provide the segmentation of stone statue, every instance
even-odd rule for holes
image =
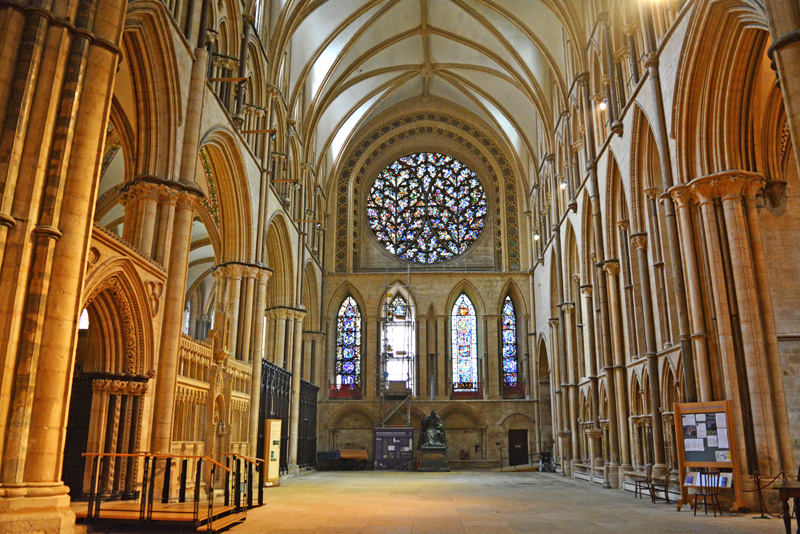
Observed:
[[[428,415],[424,417],[421,422],[421,433],[418,448],[420,450],[437,450],[447,449],[447,444],[445,436],[444,425],[442,420],[434,410]]]

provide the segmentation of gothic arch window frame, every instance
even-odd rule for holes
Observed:
[[[524,395],[519,359],[518,318],[517,307],[511,294],[507,294],[503,300],[500,317],[500,352],[499,357],[500,383],[504,398],[518,398]]]
[[[363,315],[357,302],[352,295],[347,295],[338,308],[336,319],[336,332],[334,362],[334,381],[331,392],[331,398],[361,398],[361,385],[363,341]],[[347,337],[346,334],[353,334]]]
[[[381,323],[380,336],[381,340],[380,351],[386,351],[387,345],[388,330],[392,324],[399,326],[398,330],[405,329],[407,338],[403,350],[407,353],[396,358],[392,361],[400,364],[399,367],[406,366],[405,372],[408,388],[412,394],[416,394],[417,384],[417,374],[419,366],[417,340],[417,312],[413,297],[406,287],[399,283],[395,283],[387,292],[382,302],[380,311]],[[395,304],[399,298],[405,303],[404,314],[401,320],[401,324],[394,320],[398,316]],[[387,357],[387,367],[385,371],[390,373],[387,379],[391,379],[394,373],[388,369],[389,362]],[[398,346],[391,346],[396,356],[398,350]]]
[[[463,290],[455,300],[450,310],[449,330],[450,334],[450,367],[451,399],[481,399],[483,394],[481,366],[478,349],[479,345],[478,318],[476,308],[472,300]],[[470,373],[473,377],[472,381],[463,380],[462,367],[458,363],[467,363],[467,359],[471,365]],[[459,321],[461,325],[457,325],[456,318],[470,318],[465,321]],[[466,347],[469,353],[465,354]]]

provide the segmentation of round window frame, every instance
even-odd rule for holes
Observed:
[[[431,146],[426,148],[409,149],[405,146],[403,150],[387,154],[376,161],[371,172],[372,176],[362,196],[362,207],[363,231],[377,247],[379,251],[387,257],[399,262],[404,265],[415,266],[419,268],[432,268],[462,261],[482,244],[493,231],[494,223],[493,215],[494,201],[491,188],[487,188],[485,181],[486,170],[471,155],[451,150],[455,147],[441,147]],[[397,160],[420,153],[432,153],[450,157],[465,166],[474,173],[486,199],[486,213],[484,224],[475,240],[461,253],[443,260],[427,263],[406,259],[388,250],[377,237],[369,222],[368,209],[367,205],[373,187],[379,175]]]

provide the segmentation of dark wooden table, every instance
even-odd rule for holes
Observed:
[[[800,481],[788,481],[774,487],[779,493],[782,504],[784,525],[786,534],[791,534],[791,515],[788,502],[790,498],[794,499],[793,507],[798,523],[798,528],[797,533],[800,534]]]

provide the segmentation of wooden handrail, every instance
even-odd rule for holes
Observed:
[[[237,453],[223,453],[222,456],[226,456],[237,457],[241,458],[250,463],[256,466],[258,462],[264,463],[265,460],[258,458],[254,458],[250,457]]]
[[[105,456],[110,457],[141,457],[164,458],[193,459],[200,459],[205,460],[224,469],[225,471],[230,472],[229,468],[207,456],[197,455],[170,454],[162,453],[148,453],[144,452],[134,453],[123,453],[87,452],[82,454],[82,456],[89,457],[101,457]]]

